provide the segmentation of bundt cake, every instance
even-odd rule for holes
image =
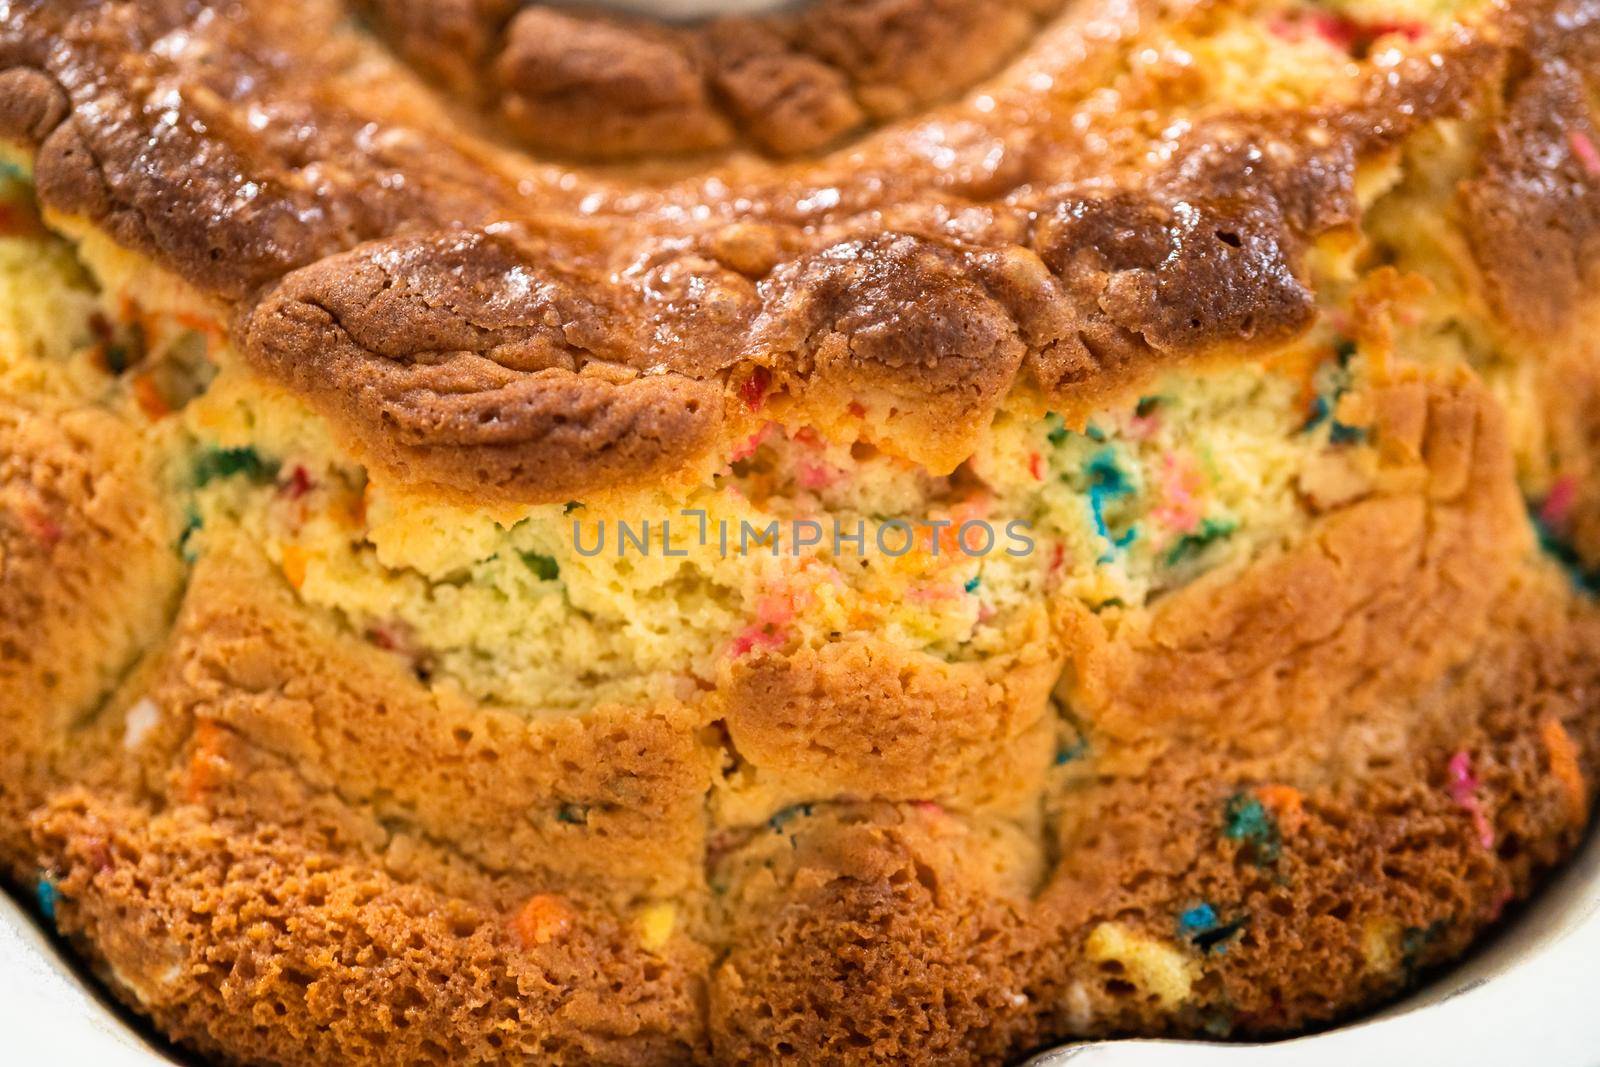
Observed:
[[[1600,760],[1600,0],[829,0],[691,21],[513,0],[4,0],[0,18],[0,867],[115,995],[172,1041],[220,1064],[1004,1063],[1071,1039],[1122,1035],[1269,1039],[1349,1020],[1466,951],[1581,841]]]

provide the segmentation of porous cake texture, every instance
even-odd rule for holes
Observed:
[[[1121,1035],[1267,1038],[1347,1021],[1460,955],[1573,850],[1587,826],[1600,750],[1600,28],[1600,0],[816,0],[769,15],[680,24],[514,0],[13,0],[0,6],[0,865],[120,999],[175,1042],[224,1064],[1003,1063],[1068,1039]]]

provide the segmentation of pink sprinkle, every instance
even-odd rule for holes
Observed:
[[[1424,35],[1425,29],[1422,23],[1385,20],[1370,22],[1360,22],[1342,14],[1320,13],[1310,17],[1309,22],[1312,31],[1330,44],[1343,50],[1352,52],[1368,47],[1379,38],[1396,33],[1409,41],[1416,41]]]
[[[1498,920],[1506,907],[1514,898],[1513,892],[1509,889],[1504,889],[1490,904],[1486,911],[1485,919],[1489,922],[1494,922]]]
[[[781,634],[771,632],[758,624],[753,624],[737,635],[730,644],[731,654],[736,658],[747,654],[756,647],[773,648],[781,646],[785,640]]]
[[[911,802],[911,807],[918,811],[929,815],[940,816],[944,814],[944,808],[939,804],[935,802],[924,800],[916,800]]]
[[[1136,415],[1130,418],[1128,426],[1130,435],[1136,439],[1145,440],[1153,436],[1159,431],[1161,424],[1160,414],[1154,411],[1151,415],[1142,416]]]
[[[24,508],[21,513],[21,518],[31,536],[44,548],[52,548],[64,538],[64,530],[61,525],[42,511],[31,508]]]
[[[1163,476],[1162,483],[1163,503],[1154,510],[1157,520],[1167,526],[1182,533],[1192,533],[1199,527],[1200,511],[1195,495],[1202,487],[1202,478],[1192,459],[1169,452],[1162,457]]]
[[[796,476],[801,487],[811,490],[818,490],[826,488],[831,485],[838,479],[840,472],[826,464],[803,459],[796,462]]]
[[[775,424],[768,421],[763,427],[740,444],[735,446],[729,457],[729,462],[738,462],[751,457],[772,434],[775,428]]]
[[[1480,843],[1486,849],[1492,849],[1495,841],[1494,831],[1483,810],[1481,802],[1477,794],[1479,783],[1472,772],[1470,755],[1463,749],[1451,756],[1448,766],[1449,780],[1447,786],[1452,801],[1470,814]]]
[[[1573,475],[1563,475],[1556,480],[1539,508],[1539,518],[1548,528],[1560,532],[1566,525],[1576,500],[1577,481]]]
[[[740,396],[748,409],[753,412],[758,410],[762,407],[771,378],[770,372],[765,367],[756,367],[749,377],[742,383],[739,390]]]
[[[1568,133],[1568,140],[1573,152],[1590,176],[1600,178],[1600,151],[1589,136],[1581,131],[1571,129]]]
[[[289,477],[279,488],[279,492],[289,500],[299,500],[312,490],[313,484],[309,475],[304,466],[297,465]]]
[[[977,617],[978,623],[986,623],[995,617],[998,613],[996,609],[986,602],[980,602]]]
[[[755,613],[758,624],[765,626],[782,627],[791,622],[796,614],[795,604],[791,597],[777,594],[762,597],[757,603]]]

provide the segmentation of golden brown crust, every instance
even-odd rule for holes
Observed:
[[[172,547],[173,521],[155,494],[152,456],[126,444],[130,428],[104,411],[31,410],[8,399],[0,403],[0,687],[5,695],[0,710],[0,852],[7,867],[27,878],[31,865],[17,835],[29,811],[61,780],[76,734],[92,723],[123,678],[169,623],[182,571]]]
[[[767,16],[716,18],[700,24],[668,26],[643,18],[492,0],[367,0],[364,6],[396,50],[448,89],[487,111],[532,149],[592,158],[612,159],[722,150],[742,137],[769,154],[794,155],[820,150],[871,123],[894,118],[951,95],[993,71],[1020,46],[1037,21],[1058,6],[1051,0],[823,0]]]
[[[1151,169],[1123,129],[1074,133],[1073,95],[1013,86],[989,113],[964,105],[947,116],[945,155],[931,158],[915,130],[884,130],[857,149],[791,171],[737,161],[703,178],[660,186],[516,166],[453,129],[451,119],[339,24],[331,0],[293,14],[274,6],[195,10],[159,5],[25,4],[0,40],[0,65],[18,91],[0,132],[37,149],[33,166],[43,203],[86,220],[209,293],[238,304],[242,325],[282,318],[284,300],[363,291],[376,270],[433,291],[470,257],[484,276],[521,256],[551,320],[507,341],[539,342],[548,360],[561,348],[627,350],[623,363],[657,380],[616,389],[560,376],[538,382],[479,364],[442,399],[424,385],[415,411],[378,388],[348,391],[385,364],[391,389],[436,351],[438,319],[409,315],[381,353],[302,361],[296,352],[320,327],[303,317],[247,346],[279,377],[324,400],[366,456],[404,478],[450,491],[541,501],[642,482],[697,465],[715,442],[739,439],[749,412],[751,368],[775,371],[796,415],[825,428],[845,421],[846,396],[870,412],[858,431],[895,454],[947,469],[1013,387],[1042,392],[1056,409],[1081,414],[1109,393],[1219,345],[1281,341],[1311,321],[1300,256],[1307,241],[1354,218],[1354,167],[1428,120],[1469,111],[1505,74],[1509,46],[1490,39],[1454,45],[1437,64],[1415,57],[1373,78],[1359,100],[1325,114],[1208,116],[1170,143],[1169,159]],[[1115,55],[1118,38],[1068,19],[1059,50]],[[1183,97],[1157,83],[1143,104],[1180,112]],[[304,266],[260,311],[250,312],[257,292]],[[891,350],[896,335],[926,344],[914,361]],[[1055,75],[1064,86],[1096,69],[1082,62]],[[173,103],[166,112],[140,103],[157,95]],[[558,429],[554,404],[575,405]],[[188,48],[155,48],[180,33]],[[227,71],[201,58],[227,53]],[[909,299],[932,284],[934,300]]]

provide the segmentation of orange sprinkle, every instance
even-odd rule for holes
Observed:
[[[509,925],[514,936],[526,948],[544,944],[555,938],[565,935],[571,928],[574,918],[572,910],[560,896],[549,894],[538,894],[529,898],[511,919]]]
[[[1541,722],[1540,731],[1550,760],[1550,771],[1566,795],[1570,820],[1575,826],[1587,823],[1588,797],[1585,780],[1579,763],[1576,745],[1559,720],[1549,716]]]
[[[132,378],[131,387],[135,401],[146,416],[152,420],[158,420],[173,413],[166,399],[149,375],[142,374]]]
[[[199,803],[220,784],[221,777],[228,763],[222,751],[226,730],[211,719],[196,719],[193,746],[185,772],[183,787],[185,799],[190,803]]]
[[[1295,788],[1287,785],[1275,784],[1256,787],[1254,793],[1260,803],[1271,812],[1284,832],[1295,832],[1303,822],[1302,794]]]
[[[204,335],[208,338],[220,338],[224,335],[221,325],[211,318],[188,312],[177,312],[174,316],[174,320],[184,328]]]
[[[310,553],[299,545],[285,545],[282,552],[282,570],[290,584],[297,592],[301,589],[305,580]]]

